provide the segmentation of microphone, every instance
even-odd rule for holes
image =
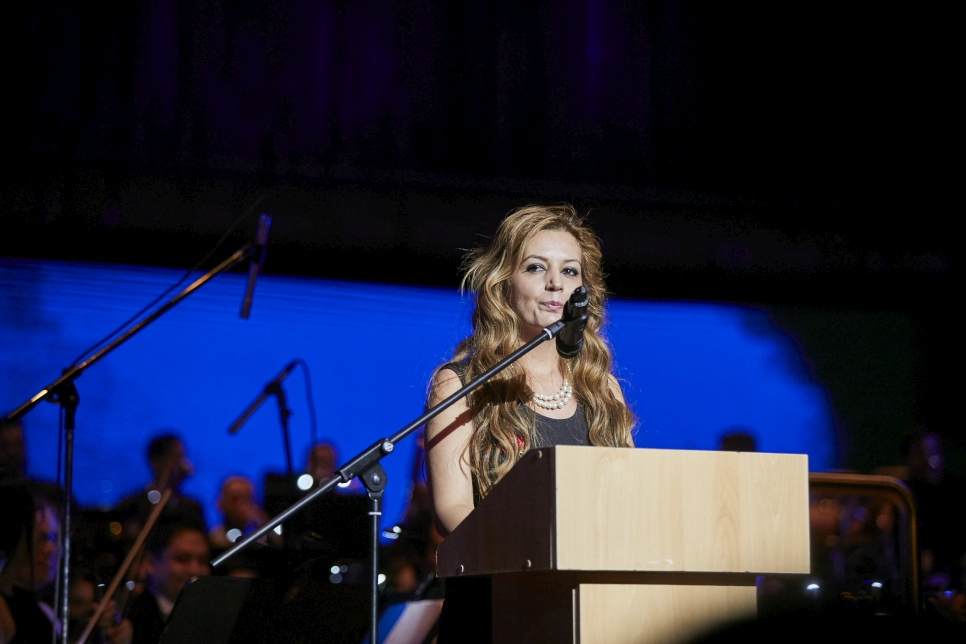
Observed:
[[[564,358],[572,358],[578,355],[583,345],[583,333],[588,319],[587,308],[589,297],[585,286],[579,286],[574,290],[564,308],[562,318],[564,326],[556,337],[556,347],[559,355]]]
[[[229,434],[237,433],[241,427],[263,402],[269,395],[280,393],[280,382],[285,379],[298,363],[298,360],[293,360],[274,378],[270,382],[266,384],[263,390],[248,406],[242,413],[232,424],[228,429]]]
[[[241,307],[240,316],[243,319],[248,319],[251,307],[252,298],[256,280],[262,264],[264,260],[269,227],[271,220],[271,216],[263,213],[259,216],[259,222],[256,237],[255,245],[252,250],[252,259],[250,263],[248,280]]]

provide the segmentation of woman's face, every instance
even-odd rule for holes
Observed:
[[[509,304],[520,320],[523,339],[528,340],[536,335],[540,330],[561,318],[564,306],[574,289],[583,284],[580,247],[576,239],[568,232],[556,230],[546,230],[535,234],[524,247],[522,256],[509,281]]]
[[[38,589],[55,580],[58,566],[58,538],[59,523],[52,510],[45,505],[36,515],[33,550],[34,558],[32,575],[34,583]]]

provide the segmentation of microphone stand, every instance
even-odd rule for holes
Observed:
[[[370,594],[371,607],[369,644],[378,643],[378,542],[382,495],[387,483],[386,474],[380,463],[381,459],[394,451],[395,445],[417,429],[543,342],[554,338],[564,327],[577,323],[586,322],[586,314],[579,318],[565,322],[560,320],[546,327],[534,338],[416,419],[388,438],[381,439],[359,453],[337,470],[335,475],[273,518],[211,562],[212,567],[216,568],[260,538],[340,483],[347,483],[357,476],[366,489],[369,500],[368,514],[371,518],[371,540],[370,563],[371,567]]]
[[[258,409],[269,395],[275,396],[277,401],[286,460],[287,472],[288,477],[293,477],[293,469],[291,451],[291,446],[288,420],[292,413],[287,404],[287,399],[281,383],[300,361],[296,359],[291,362],[271,381],[264,387],[262,391],[239,416],[228,429],[229,434],[237,433],[250,416]]]
[[[248,244],[202,276],[149,315],[81,363],[63,370],[62,375],[6,416],[3,421],[16,421],[44,400],[60,404],[63,408],[65,440],[64,491],[66,495],[59,538],[60,557],[60,577],[58,581],[58,605],[61,624],[60,641],[64,644],[68,644],[68,592],[70,573],[72,479],[73,475],[73,448],[76,408],[80,400],[74,382],[83,372],[180,302],[215,276],[260,252],[261,248],[258,244]]]
[[[292,411],[287,407],[286,396],[280,382],[276,382],[270,388],[270,393],[275,395],[277,402],[285,452],[287,470],[287,474],[290,479],[293,475],[293,470],[289,429],[289,425],[288,421]]]

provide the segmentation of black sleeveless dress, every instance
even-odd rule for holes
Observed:
[[[444,601],[439,623],[437,644],[464,643],[490,643],[492,639],[492,602],[490,577],[448,577],[444,582]],[[527,408],[534,415],[536,431],[530,449],[536,449],[561,445],[589,446],[589,430],[582,405],[578,402],[577,411],[568,419],[557,419],[545,417]],[[450,363],[443,367],[454,371],[465,385],[465,366],[458,363]]]

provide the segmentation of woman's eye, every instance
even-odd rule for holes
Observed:
[[[543,266],[539,264],[532,264],[527,266],[525,270],[528,272],[533,273],[544,270]]]
[[[579,276],[579,272],[576,268],[568,267],[564,268],[562,272],[566,275],[573,277]]]

